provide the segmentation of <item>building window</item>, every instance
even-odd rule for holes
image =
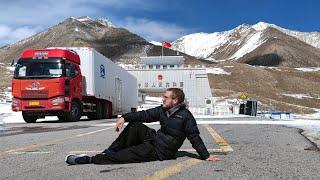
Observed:
[[[156,69],[160,69],[160,65],[156,65]]]
[[[175,66],[174,65],[170,65],[170,68],[174,68]]]
[[[180,87],[183,87],[184,83],[182,82],[180,82]]]
[[[163,69],[167,69],[167,65],[163,65]]]

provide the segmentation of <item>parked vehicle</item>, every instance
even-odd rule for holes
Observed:
[[[21,55],[16,65],[12,82],[12,93],[13,97],[12,106],[12,111],[22,111],[23,118],[28,123],[34,123],[39,118],[43,118],[46,116],[58,116],[59,120],[64,121],[78,121],[82,116],[86,116],[90,119],[96,119],[109,118],[112,116],[136,110],[138,97],[137,79],[132,75],[92,48],[80,48],[73,47],[69,48],[26,49]]]

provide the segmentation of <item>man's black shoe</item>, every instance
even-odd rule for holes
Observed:
[[[82,164],[87,164],[91,163],[91,159],[88,155],[84,154],[80,154],[78,155],[74,154],[70,154],[68,155],[67,155],[65,160],[66,162],[67,163],[71,165]]]

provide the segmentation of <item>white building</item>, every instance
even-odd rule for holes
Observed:
[[[134,66],[126,66],[126,69],[137,78],[139,91],[142,93],[151,93],[160,94],[164,92],[168,88],[175,87],[183,89],[185,93],[186,97],[186,101],[188,105],[190,110],[194,113],[201,114],[212,114],[212,96],[205,67],[199,66],[194,67],[188,66],[183,66],[184,60],[183,56],[154,56],[152,57],[141,57],[141,64]]]

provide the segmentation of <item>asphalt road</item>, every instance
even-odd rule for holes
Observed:
[[[313,145],[300,134],[298,129],[275,125],[199,125],[201,136],[208,149],[223,160],[219,162],[206,162],[192,157],[198,154],[192,148],[187,139],[177,154],[177,160],[159,161],[144,163],[109,165],[84,165],[68,166],[64,160],[65,156],[70,153],[85,153],[93,155],[102,151],[111,144],[118,134],[114,132],[112,124],[114,120],[110,120],[85,121],[70,123],[63,123],[51,122],[31,124],[7,124],[4,130],[0,130],[0,179],[108,179],[320,179],[320,156],[319,151],[305,150]],[[158,129],[160,125],[149,125],[153,128]]]

